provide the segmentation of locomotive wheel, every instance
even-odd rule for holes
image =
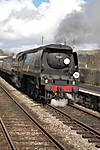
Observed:
[[[26,86],[26,91],[28,95],[32,97],[33,96],[34,86],[30,81],[30,80],[27,79]]]
[[[36,88],[35,87],[34,94],[34,98],[36,101],[37,102],[41,103],[41,101],[40,90]]]
[[[20,89],[21,87],[21,83],[19,78],[17,77],[19,76],[13,76],[12,81],[15,85],[16,87]]]
[[[37,89],[35,89],[34,93],[36,100],[39,96],[39,90]]]

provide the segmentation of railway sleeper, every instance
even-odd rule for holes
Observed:
[[[91,134],[92,133],[89,134],[85,133],[87,134],[81,136],[84,138],[98,138],[96,136]]]
[[[82,131],[77,131],[77,134],[85,134],[89,133],[89,131],[81,130]]]
[[[100,143],[95,146],[98,148],[100,148]]]
[[[96,138],[97,139],[89,139],[88,142],[91,143],[100,143],[100,139]]]
[[[78,130],[83,129],[81,127],[77,126],[75,127],[71,127],[72,130]]]

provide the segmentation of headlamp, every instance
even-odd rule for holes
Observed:
[[[65,66],[66,65],[70,64],[70,59],[69,58],[65,58],[64,61]]]
[[[76,79],[78,79],[80,75],[78,72],[74,72],[73,77]]]
[[[48,79],[45,79],[45,84],[49,83],[48,82]]]

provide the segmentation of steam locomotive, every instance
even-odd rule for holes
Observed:
[[[68,103],[72,103],[76,101],[78,90],[79,75],[78,70],[78,61],[76,52],[73,52],[73,49],[69,46],[67,46],[59,44],[49,44],[51,45],[42,46],[38,48],[27,50],[19,53],[14,56],[9,57],[5,58],[1,61],[0,62],[0,70],[8,75],[12,81],[17,87],[25,90],[30,96],[34,97],[35,100],[39,99],[42,101],[46,102],[50,102],[53,98],[57,100],[62,99],[68,99]]]

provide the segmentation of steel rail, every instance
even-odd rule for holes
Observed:
[[[98,119],[100,119],[100,116],[92,113],[93,112],[89,112],[89,111],[84,109],[84,108],[81,107],[76,104],[72,105],[69,105],[72,107],[82,111],[89,114],[90,115],[96,117]]]
[[[11,137],[8,132],[5,125],[4,124],[3,120],[1,119],[3,118],[0,118],[0,122],[4,132],[9,143],[12,149],[12,150],[16,150],[16,148],[11,138]]]

